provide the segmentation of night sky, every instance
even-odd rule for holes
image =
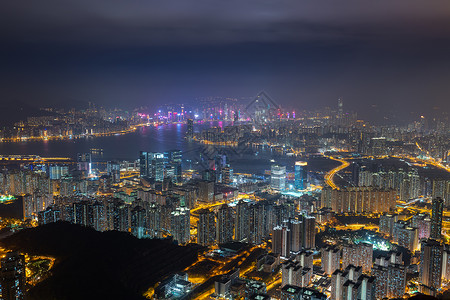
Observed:
[[[46,0],[42,1],[5,1],[0,12],[0,75],[0,102],[23,101],[40,105],[68,101],[93,101],[106,106],[151,106],[171,102],[187,102],[195,97],[208,96],[250,97],[264,89],[285,108],[309,109],[335,105],[338,97],[343,96],[346,108],[358,110],[362,116],[371,115],[374,107],[385,114],[392,111],[405,117],[412,112],[450,111],[450,5],[448,0],[438,1],[399,0],[393,1],[353,1],[213,0],[153,1],[79,0],[75,1]]]

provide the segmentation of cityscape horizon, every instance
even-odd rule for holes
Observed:
[[[248,0],[127,0],[11,1],[3,3],[0,18],[1,58],[0,79],[0,300],[96,299],[149,300],[321,300],[450,299],[450,8],[448,0],[342,1]]]

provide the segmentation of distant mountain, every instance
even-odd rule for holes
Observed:
[[[67,99],[63,100],[55,101],[51,102],[47,102],[45,105],[48,107],[52,107],[52,108],[68,110],[73,109],[80,110],[84,110],[89,108],[89,101],[80,100],[74,99]],[[94,103],[96,102],[91,102]]]
[[[169,240],[138,239],[128,233],[115,231],[99,232],[94,229],[65,222],[59,222],[20,231],[12,236],[0,240],[0,246],[9,249],[17,250],[28,254],[51,256],[56,258],[55,264],[51,271],[51,276],[30,289],[27,299],[57,299],[61,300],[84,299],[145,299],[142,295],[149,288],[169,275],[182,270],[189,265],[196,261],[198,248],[194,246],[183,247],[175,245]]]
[[[54,113],[41,110],[35,106],[19,101],[11,101],[6,103],[0,103],[0,126],[12,126],[13,124],[22,120],[26,120],[29,117],[46,116],[50,115],[54,115]]]

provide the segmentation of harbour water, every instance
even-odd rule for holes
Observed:
[[[134,132],[128,134],[68,140],[49,140],[45,141],[9,142],[0,143],[0,155],[38,155],[44,157],[64,157],[75,158],[78,153],[86,153],[94,149],[102,149],[102,155],[97,157],[96,160],[106,161],[115,159],[132,161],[138,159],[140,151],[161,152],[174,149],[182,150],[186,166],[196,168],[203,157],[219,152],[223,152],[227,154],[229,161],[235,172],[246,173],[264,174],[265,170],[269,170],[274,158],[269,151],[256,151],[252,149],[246,149],[239,151],[229,148],[214,146],[206,146],[194,141],[190,141],[184,138],[186,130],[186,124],[168,124],[156,126],[142,127]],[[275,157],[276,162],[287,166],[288,170],[293,168],[295,158]],[[196,131],[212,126],[226,126],[221,122],[212,122],[194,126]],[[323,169],[328,169],[333,166],[327,166]]]

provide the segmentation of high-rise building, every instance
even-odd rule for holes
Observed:
[[[343,101],[342,97],[339,97],[338,100],[338,115],[341,119],[343,115]]]
[[[235,223],[235,235],[234,239],[239,242],[248,241],[250,233],[250,213],[249,204],[241,199],[236,206]]]
[[[54,206],[50,206],[46,208],[48,209],[38,212],[38,225],[43,225],[55,222],[61,220],[61,213],[59,208]]]
[[[411,222],[412,227],[413,227],[417,228],[418,232],[418,238],[419,240],[423,239],[427,239],[430,237],[431,225],[431,220],[429,216],[426,214],[421,213],[414,215],[412,218],[412,224]]]
[[[444,201],[442,198],[436,198],[432,200],[432,210],[431,221],[430,234],[430,238],[438,240],[442,239],[441,238],[442,224]]]
[[[315,226],[315,217],[304,215],[302,215],[299,217],[302,223],[303,230],[302,231],[302,245],[303,249],[310,249],[315,248],[315,233],[316,235]]]
[[[143,238],[146,234],[146,210],[142,207],[138,205],[131,210],[131,230],[132,234],[138,238]]]
[[[406,285],[406,271],[405,266],[397,264],[392,264],[388,266],[388,274],[387,297],[392,298],[398,298],[403,297],[405,291]]]
[[[399,221],[398,220],[398,216],[397,214],[385,213],[384,214],[380,216],[380,220],[379,227],[380,232],[391,235],[392,237],[395,222]]]
[[[49,178],[52,180],[58,180],[65,176],[69,174],[69,167],[66,165],[50,165],[48,170]]]
[[[165,170],[166,176],[171,178],[172,182],[177,183],[182,183],[182,151],[180,150],[172,150],[164,152]]]
[[[257,245],[262,244],[264,236],[265,230],[265,208],[263,203],[259,202],[250,205],[249,210],[250,218],[249,239],[249,243]]]
[[[198,212],[199,219],[197,223],[197,243],[204,246],[209,246],[215,243],[216,237],[216,225],[214,212],[207,209],[203,209]]]
[[[227,184],[231,184],[233,181],[233,169],[228,163],[222,170],[222,183]]]
[[[174,240],[179,244],[185,244],[189,242],[191,238],[190,231],[191,227],[190,214],[190,209],[183,207],[177,207],[170,215],[170,230]]]
[[[149,205],[147,212],[147,233],[150,238],[158,238],[162,237],[161,218],[162,211],[161,206],[160,204],[153,202]]]
[[[301,161],[296,161],[295,164],[295,170],[294,185],[295,189],[299,190],[303,190],[307,188],[307,162]]]
[[[201,181],[198,183],[199,191],[199,200],[207,203],[211,203],[214,202],[214,185],[215,187],[214,181],[209,181],[203,180],[205,181]]]
[[[406,284],[406,270],[403,264],[402,259],[402,254],[400,253],[391,252],[388,257],[382,256],[377,257],[372,270],[372,276],[376,277],[375,290],[375,295],[377,299],[388,298],[399,298],[403,296],[405,292]]]
[[[312,288],[300,287],[293,285],[286,285],[281,288],[281,300],[301,300],[305,299],[306,300],[326,300],[327,296],[319,291]]]
[[[224,204],[219,208],[217,216],[217,229],[216,233],[217,242],[220,244],[230,242],[233,240],[233,212],[232,208],[225,204]]]
[[[305,267],[313,269],[314,252],[311,250],[301,250],[295,257],[295,261],[299,262],[301,266],[305,268]]]
[[[105,231],[106,229],[105,216],[105,211],[103,203],[98,201],[96,201],[91,205],[92,209],[92,222],[91,226],[96,230],[99,231]]]
[[[375,156],[379,156],[386,155],[387,153],[386,141],[386,137],[375,137],[370,140],[370,144],[371,154]]]
[[[361,243],[356,245],[352,244],[344,245],[342,249],[342,268],[346,268],[347,266],[352,265],[358,267],[362,267],[362,272],[370,272],[372,266],[373,254],[373,245],[368,243]]]
[[[140,175],[152,178],[157,181],[163,181],[164,177],[165,164],[164,153],[157,153],[151,152],[141,151],[139,160],[140,168]]]
[[[345,290],[344,284],[348,281],[356,283],[357,279],[362,275],[362,271],[361,267],[357,267],[350,265],[345,268],[345,271],[337,270],[332,274],[331,281],[331,300],[343,300],[348,298],[344,298],[344,294]],[[353,297],[349,299],[356,299],[356,297]]]
[[[321,198],[321,207],[326,207],[330,208],[337,213],[360,213],[389,212],[395,210],[397,193],[394,189],[382,189],[371,187],[347,187],[339,190],[335,189],[324,189]]]
[[[340,252],[339,248],[331,246],[327,246],[329,247],[322,248],[321,251],[321,262],[322,268],[327,275],[332,275],[336,270],[340,269]]]
[[[187,244],[190,240],[190,209],[182,207],[179,207],[172,211],[170,218],[171,230],[171,234],[174,240],[179,244]]]
[[[304,266],[302,266],[301,262],[297,262],[289,260],[282,264],[282,282],[281,287],[288,285],[292,285],[300,287],[305,287],[309,285],[311,281],[312,273],[312,268]]]
[[[362,275],[362,271],[361,267],[357,267],[350,265],[343,271],[337,270],[332,274],[331,285],[331,299],[335,300],[358,299],[375,300],[375,284],[376,278],[364,275]]]
[[[271,168],[271,182],[270,184],[272,189],[274,189],[280,191],[284,190],[286,185],[286,167],[284,166],[273,165]]]
[[[418,228],[410,226],[409,222],[405,221],[398,221],[394,223],[393,237],[395,242],[397,242],[400,246],[404,247],[413,252],[418,249]]]
[[[441,286],[442,263],[443,255],[443,248],[442,244],[438,241],[431,239],[426,240],[422,241],[421,246],[421,251],[419,275],[419,282],[426,287],[422,290],[426,293],[430,293],[429,290],[438,290]]]
[[[448,245],[445,245],[443,250],[442,269],[442,279],[446,281],[450,280],[450,249]]]
[[[77,156],[77,164],[78,170],[87,172],[89,174],[93,173],[92,172],[92,158],[90,153],[78,153]]]
[[[290,253],[290,244],[291,236],[290,238],[291,233],[289,229],[285,226],[277,226],[273,228],[272,241],[272,252],[276,254],[279,254],[283,257],[289,257]]]
[[[0,260],[0,281],[1,285],[2,299],[7,300],[20,300],[25,299],[25,287],[26,283],[25,262],[25,257],[17,252],[8,252],[5,257]]]
[[[194,123],[192,119],[187,119],[187,127],[186,136],[188,139],[192,139],[194,136]]]
[[[303,225],[302,221],[295,219],[291,218],[286,222],[285,222],[291,233],[290,236],[291,237],[290,244],[290,251],[296,253],[300,251],[303,247]]]
[[[107,164],[107,173],[110,177],[111,175],[112,182],[116,183],[120,182],[120,172],[121,166],[120,168],[120,163],[116,161],[108,161]]]
[[[81,201],[79,202],[74,202],[73,204],[74,216],[74,223],[77,224],[85,226],[90,226],[91,223],[92,225],[92,216],[93,218],[92,212],[92,208],[89,201]]]
[[[444,201],[445,206],[449,206],[450,200],[450,181],[445,179],[436,179],[432,181],[432,198],[442,198]]]

